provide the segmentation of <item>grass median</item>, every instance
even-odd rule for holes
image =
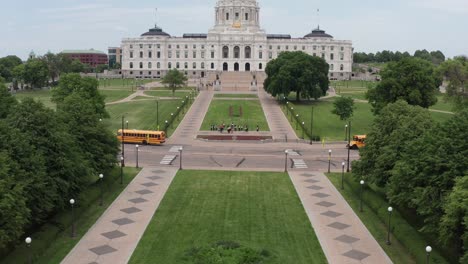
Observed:
[[[391,241],[391,245],[386,244],[388,225],[388,214],[387,209],[389,205],[383,193],[380,192],[376,186],[366,186],[363,193],[363,212],[359,212],[360,204],[360,186],[359,182],[353,175],[348,173],[344,175],[344,190],[341,189],[341,173],[331,173],[327,175],[330,180],[341,193],[351,207],[377,241],[394,263],[403,263],[407,264],[418,263],[425,263],[426,259],[426,255],[425,248],[431,243],[419,232],[417,227],[412,226],[405,218],[398,208],[394,208],[391,221],[392,225]],[[444,258],[432,243],[434,249],[431,255],[430,263],[445,264],[451,263]]]
[[[293,263],[297,264],[326,263],[326,259],[301,203],[287,174],[281,173],[205,171],[186,171],[179,172],[170,187],[135,251],[129,263],[155,263],[176,264],[185,263],[184,256],[190,249],[211,244],[220,241],[233,241],[256,250],[267,250],[272,256],[266,263]]]
[[[27,235],[32,238],[32,245],[30,249],[33,255],[32,262],[36,264],[51,264],[60,263],[105,211],[133,179],[140,170],[128,167],[124,169],[123,185],[120,184],[120,168],[114,169],[110,175],[105,175],[103,183],[104,187],[103,206],[99,206],[101,187],[98,181],[87,188],[76,200],[75,214],[76,218],[76,238],[71,239],[71,214],[68,208],[62,212],[58,213],[45,224],[39,227],[31,233]],[[29,251],[21,240],[16,249],[5,256],[1,257],[0,263],[4,264],[19,263],[27,263]]]

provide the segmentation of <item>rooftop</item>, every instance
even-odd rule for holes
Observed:
[[[320,27],[317,27],[317,29],[312,30],[312,32],[304,36],[304,38],[332,38],[334,37],[328,34],[324,32],[326,31],[320,29]]]
[[[65,50],[60,53],[64,54],[100,54],[107,55],[104,52],[92,49],[88,49],[90,50]]]
[[[162,30],[162,28],[161,28],[156,25],[154,26],[156,27],[149,29],[149,31],[141,35],[142,36],[163,36],[170,37],[170,35]]]

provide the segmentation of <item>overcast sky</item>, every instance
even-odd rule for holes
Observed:
[[[43,54],[48,51],[59,52],[65,49],[94,49],[106,51],[108,46],[120,46],[121,39],[127,37],[136,37],[147,31],[155,22],[154,8],[158,8],[157,24],[172,36],[180,36],[184,33],[205,33],[214,25],[214,7],[217,0],[26,0],[2,1],[0,12],[2,24],[0,28],[0,57],[13,54],[25,59],[32,49],[37,54]],[[396,50],[413,52],[417,49],[440,50],[450,57],[463,54],[468,56],[468,0],[363,0],[359,1],[339,0],[267,0],[260,0],[261,9],[260,20],[262,27],[270,34],[290,34],[294,37],[302,37],[318,25],[317,11],[320,7],[320,27],[339,40],[352,40],[355,51],[374,52],[384,50]]]

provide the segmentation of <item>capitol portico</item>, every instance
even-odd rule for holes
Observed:
[[[345,40],[336,40],[324,31],[318,28],[300,38],[293,38],[289,35],[267,34],[260,26],[260,8],[258,2],[254,0],[218,0],[215,9],[215,26],[206,33],[185,34],[181,37],[174,37],[163,31],[160,27],[156,26],[137,38],[122,39],[122,74],[127,77],[150,78],[158,78],[165,75],[169,69],[177,69],[184,72],[188,77],[205,77],[211,72],[235,71],[246,72],[263,72],[268,62],[284,51],[302,51],[314,56],[319,56],[325,59],[330,66],[329,78],[334,79],[349,79],[352,71],[353,53],[352,42]]]

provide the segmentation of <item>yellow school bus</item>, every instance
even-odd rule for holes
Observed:
[[[352,140],[348,146],[349,147],[352,149],[357,149],[361,148],[365,146],[366,135],[354,135]]]
[[[122,131],[120,128],[117,133],[117,139],[121,142],[128,143],[132,143],[146,145],[159,145],[165,143],[166,136],[164,131],[137,130],[125,129]]]

